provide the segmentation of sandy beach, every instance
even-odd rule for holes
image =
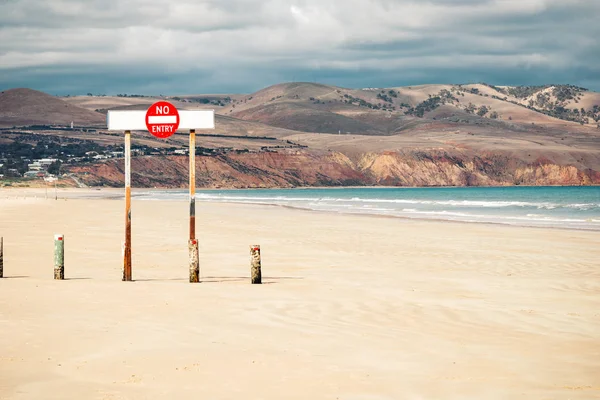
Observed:
[[[4,237],[4,278],[0,280],[0,399],[335,399],[356,400],[419,399],[600,399],[600,232],[501,226],[320,213],[276,207],[201,202],[197,204],[197,235],[200,242],[201,284],[188,284],[187,247],[188,203],[133,200],[133,282],[121,282],[124,201],[112,199],[76,199],[80,191],[60,191],[61,199],[44,198],[43,192],[6,190],[0,194],[0,236]],[[65,281],[53,281],[53,235],[65,234]],[[249,245],[261,245],[264,285],[250,285]]]

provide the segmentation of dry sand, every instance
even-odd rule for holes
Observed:
[[[422,221],[318,213],[265,206],[198,203],[202,284],[187,283],[187,203],[133,200],[133,282],[121,282],[121,248],[124,214],[123,200],[5,199],[18,192],[4,190],[0,195],[0,235],[5,237],[4,279],[0,279],[0,399],[300,399],[600,399],[600,233]],[[65,233],[67,281],[53,281],[53,234]],[[249,284],[249,247],[252,243],[262,245],[264,286]]]

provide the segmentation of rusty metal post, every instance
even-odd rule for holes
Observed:
[[[3,278],[3,237],[0,237],[0,278]]]
[[[195,151],[195,130],[191,128],[189,136],[189,211],[190,215],[189,222],[189,239],[188,243],[189,255],[189,283],[195,283],[200,282],[199,277],[199,248],[195,233]]]
[[[261,266],[261,262],[260,247],[261,246],[257,245],[250,246],[251,262],[251,284],[262,284]]]
[[[131,132],[127,130],[125,133],[125,146],[124,150],[125,156],[125,206],[126,210],[125,221],[125,236],[124,255],[123,274],[122,281],[132,281],[131,246]]]
[[[189,283],[196,283],[200,282],[199,275],[199,250],[198,241],[195,239],[190,239],[188,243],[189,255]]]
[[[195,152],[196,148],[195,141],[195,130],[191,128],[189,138],[189,194],[190,210],[189,233],[189,240],[196,240],[195,230],[196,226],[195,225]]]
[[[64,235],[60,234],[56,234],[54,237],[54,280],[64,280]]]

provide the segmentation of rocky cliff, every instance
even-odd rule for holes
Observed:
[[[539,158],[531,162],[526,162],[521,158],[497,152],[472,155],[442,151],[423,151],[364,153],[350,157],[340,152],[325,152],[321,154],[304,151],[292,151],[277,153],[230,153],[217,156],[198,156],[196,174],[198,187],[213,188],[255,188],[268,187],[380,185],[395,186],[492,186],[515,185],[591,185],[600,184],[600,172],[585,165],[569,165],[559,164],[547,158]],[[188,183],[188,158],[184,156],[155,157],[137,157],[132,159],[132,179],[134,187],[185,188]],[[88,185],[123,186],[123,159],[91,165],[71,167],[70,172],[74,173]],[[594,165],[600,164],[600,155],[594,155],[591,160]]]

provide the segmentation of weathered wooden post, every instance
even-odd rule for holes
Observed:
[[[195,239],[190,239],[188,243],[189,253],[189,283],[195,283],[200,282],[199,275],[199,250],[198,241]]]
[[[132,281],[131,244],[131,131],[127,130],[125,132],[125,145],[124,149],[125,161],[125,206],[126,210],[125,221],[125,241],[123,274],[122,281]]]
[[[3,278],[3,237],[0,237],[0,278]]]
[[[56,234],[54,237],[54,280],[64,280],[64,235]]]
[[[261,246],[257,245],[250,246],[251,262],[251,284],[262,284],[261,268],[261,264],[260,247]]]

